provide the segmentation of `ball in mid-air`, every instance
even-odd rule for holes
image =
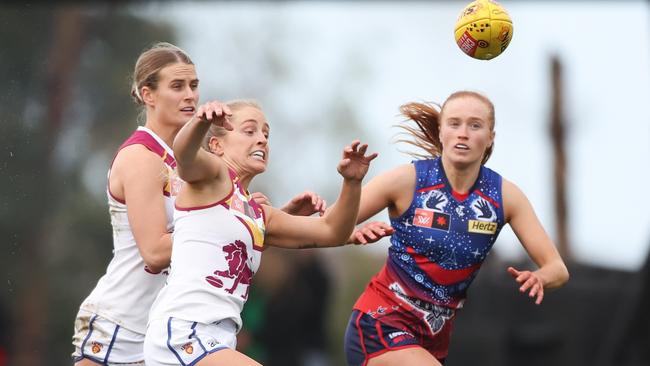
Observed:
[[[455,26],[455,35],[456,43],[463,52],[476,59],[487,60],[491,59],[501,54],[508,46],[512,38],[513,32],[513,28],[512,21],[506,10],[498,3],[492,0],[476,0],[467,5],[460,14]]]

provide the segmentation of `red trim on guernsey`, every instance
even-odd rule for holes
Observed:
[[[437,283],[441,285],[449,285],[461,282],[474,272],[480,267],[480,263],[475,264],[467,268],[451,270],[446,269],[431,261],[426,257],[419,254],[411,247],[407,246],[406,250],[415,260],[417,266],[433,279]]]
[[[452,189],[452,194],[455,199],[462,202],[462,201],[466,200],[469,196],[469,192],[463,194],[455,191],[455,190]]]
[[[417,190],[418,193],[421,193],[433,190],[436,190],[444,187],[446,185],[443,183],[440,184],[428,187],[425,187]]]
[[[180,211],[191,211],[205,209],[213,207],[223,203],[224,207],[229,208],[229,204],[228,206],[227,201],[234,193],[234,184],[231,184],[231,190],[229,194],[224,198],[214,203],[209,204],[200,206],[188,207],[182,207],[178,206],[175,202],[175,208]]]
[[[496,207],[498,208],[501,206],[495,200],[482,193],[481,191],[477,190],[474,191],[474,192],[491,203]]]

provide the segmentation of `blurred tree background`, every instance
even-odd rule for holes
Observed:
[[[106,4],[89,6],[73,3],[57,6],[41,3],[37,5],[3,5],[0,9],[1,33],[0,78],[4,87],[0,97],[0,116],[2,156],[0,167],[0,236],[3,240],[0,261],[5,277],[0,292],[1,308],[0,345],[7,350],[9,365],[70,365],[71,338],[76,310],[104,270],[112,254],[112,238],[104,191],[90,192],[87,180],[104,179],[115,148],[136,126],[137,112],[129,98],[129,77],[137,55],[155,40],[162,39],[174,41],[172,29],[167,25],[134,16],[118,6]]]

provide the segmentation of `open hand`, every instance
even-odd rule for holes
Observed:
[[[365,224],[354,231],[351,236],[350,243],[357,244],[364,244],[373,243],[378,241],[382,238],[392,235],[394,233],[394,229],[390,225],[383,222],[377,221],[373,221]]]
[[[281,210],[289,214],[296,216],[309,216],[317,212],[321,216],[323,215],[327,207],[326,201],[316,193],[310,191],[306,191],[300,194],[299,194],[293,198],[282,207]]]
[[[375,153],[366,156],[365,154],[368,146],[367,144],[361,144],[359,140],[354,140],[351,145],[344,148],[343,157],[337,168],[338,172],[346,179],[358,180],[362,180],[367,172],[371,161],[379,155]]]
[[[535,299],[535,304],[540,305],[544,297],[544,287],[543,283],[541,279],[538,275],[533,272],[529,271],[520,271],[512,267],[508,267],[507,272],[521,285],[519,291],[523,293],[529,290],[528,296]]]
[[[204,122],[208,122],[224,128],[229,131],[233,131],[233,125],[229,122],[229,118],[232,114],[230,108],[226,105],[220,102],[216,101],[212,101],[204,104],[198,107],[195,116]]]

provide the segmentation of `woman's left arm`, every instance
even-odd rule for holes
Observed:
[[[346,243],[355,226],[359,205],[361,189],[361,182],[368,170],[369,164],[377,155],[376,153],[365,156],[367,145],[355,141],[344,149],[343,157],[338,166],[338,170],[343,179],[340,194],[337,201],[325,215],[321,217],[292,216],[278,209],[268,206],[264,206],[266,217],[266,229],[265,242],[269,245],[290,248],[299,248],[337,246]]]
[[[512,267],[507,270],[520,285],[520,292],[528,291],[529,297],[535,298],[535,304],[540,304],[544,296],[544,289],[550,289],[560,287],[568,281],[569,277],[568,271],[553,242],[545,231],[536,215],[532,206],[522,191],[513,183],[503,179],[503,196],[505,217],[530,257],[535,262],[539,268],[534,271],[525,270],[521,271]]]

